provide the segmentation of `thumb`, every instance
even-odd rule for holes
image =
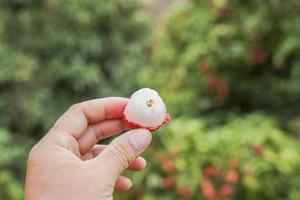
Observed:
[[[132,162],[148,147],[151,141],[152,137],[151,132],[146,129],[136,129],[127,132],[116,138],[112,141],[96,159],[101,163],[104,168],[106,168],[105,172],[106,171],[112,175],[115,180],[123,171],[127,169]]]

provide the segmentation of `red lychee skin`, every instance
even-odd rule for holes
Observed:
[[[252,146],[255,155],[258,156],[262,156],[264,150],[262,145],[260,144],[255,144],[254,146],[253,144],[253,148]]]
[[[167,189],[168,188],[172,187],[174,184],[174,180],[171,178],[164,178],[162,181],[162,187]]]
[[[192,191],[188,188],[185,186],[180,186],[176,188],[176,194],[182,197],[190,197],[192,195]]]
[[[203,175],[206,177],[217,176],[220,172],[220,170],[217,166],[211,165],[210,166],[206,166],[203,170]]]
[[[152,132],[158,129],[163,125],[168,123],[171,119],[171,118],[170,114],[166,114],[166,115],[162,124],[158,126],[152,127],[145,127],[137,123],[130,121],[129,120],[126,116],[124,112],[123,117],[125,122],[130,129],[134,129],[143,128],[147,129]]]
[[[229,197],[233,194],[234,190],[235,189],[231,186],[226,184],[220,187],[222,188],[219,189],[219,193],[220,193],[222,197]]]
[[[161,164],[164,171],[168,173],[170,173],[176,170],[176,167],[174,161],[169,158],[165,158],[161,160]]]
[[[227,172],[226,172],[223,177],[223,179],[229,183],[236,183],[239,179],[239,175],[235,170],[231,170]]]
[[[208,199],[213,199],[215,197],[216,193],[215,189],[211,181],[207,179],[203,179],[205,180],[201,180],[199,183],[199,188],[202,190],[203,196],[207,198]]]

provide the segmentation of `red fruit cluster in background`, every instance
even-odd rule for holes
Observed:
[[[182,197],[190,197],[192,195],[192,191],[188,188],[185,186],[178,186],[176,189],[176,194]]]
[[[238,157],[234,157],[228,160],[227,165],[223,166],[222,168],[215,164],[211,164],[204,166],[201,170],[203,177],[198,183],[198,187],[202,194],[205,199],[210,200],[224,200],[230,198],[232,198],[235,193],[235,188],[238,183],[240,179],[240,175],[238,171],[239,159]],[[167,173],[167,176],[162,179],[161,184],[161,188],[166,189],[170,189],[174,190],[177,195],[183,198],[187,198],[191,197],[194,193],[190,188],[185,185],[176,185],[176,174],[179,172],[176,168],[174,160],[175,156],[181,151],[177,148],[171,148],[169,156],[164,153],[159,155],[158,159],[160,164],[163,171]]]
[[[202,172],[205,177],[217,176],[220,172],[220,169],[217,167],[213,165],[209,165],[211,166],[207,166],[203,168]]]
[[[249,57],[252,63],[253,62],[255,64],[263,64],[267,62],[267,54],[259,47],[257,47],[259,46],[255,44],[251,46],[249,54]]]
[[[224,177],[223,177],[226,182],[231,183],[236,183],[239,179],[239,173],[238,175],[237,171],[231,170],[227,172],[225,172]]]
[[[216,193],[215,189],[211,181],[206,179],[202,180],[199,184],[199,187],[201,190],[203,194],[203,196],[207,198],[208,199],[213,199],[215,197]]]
[[[229,160],[228,165],[229,169],[227,170],[221,169],[221,168],[217,166],[212,164],[206,166],[202,168],[203,179],[199,181],[199,188],[201,191],[204,197],[209,200],[219,200],[226,199],[230,197],[234,194],[234,189],[235,185],[239,182],[240,176],[237,170],[238,165],[239,163],[239,159],[237,158],[231,158],[233,159]]]
[[[225,198],[229,197],[233,194],[234,190],[233,186],[226,184],[224,185],[222,185],[219,190],[219,193],[221,197],[225,197]]]
[[[228,184],[223,184],[217,191],[210,180],[204,179],[199,183],[199,187],[201,190],[204,197],[209,200],[220,200],[224,198],[227,198],[232,196],[234,192],[234,188],[232,185]]]
[[[168,177],[169,178],[164,178],[162,181],[162,187],[166,189],[169,188],[171,188],[174,184],[174,180],[172,178]]]
[[[168,173],[174,172],[176,169],[175,163],[174,162],[170,157],[164,156],[160,158],[160,163],[162,167],[163,170]]]
[[[216,91],[215,101],[218,106],[223,105],[229,94],[229,88],[227,84],[214,72],[209,69],[209,65],[207,61],[204,61],[199,64],[199,67],[202,72],[203,72],[207,79],[208,87],[214,91],[215,93]]]
[[[236,169],[239,163],[239,159],[238,158],[234,158],[230,160],[229,163],[231,169]]]
[[[255,144],[254,146],[253,144],[253,148],[252,146],[254,154],[257,156],[262,156],[263,152],[263,146],[259,144]]]

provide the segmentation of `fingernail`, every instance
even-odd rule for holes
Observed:
[[[139,158],[143,163],[144,168],[147,164],[147,160],[146,162],[145,158],[141,157],[139,157]]]
[[[126,189],[130,189],[132,186],[133,185],[131,181],[129,179],[124,182],[128,182],[127,183],[128,188]]]
[[[151,135],[150,131],[149,131],[145,129],[135,129],[137,130],[132,130],[132,132],[129,136],[129,140],[135,148],[138,152],[139,151],[145,148],[149,143],[151,139]]]

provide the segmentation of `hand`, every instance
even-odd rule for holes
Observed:
[[[26,178],[25,191],[25,200],[93,200],[112,199],[114,189],[121,191],[128,190],[132,184],[129,179],[121,175],[126,169],[135,170],[141,170],[145,167],[146,162],[143,158],[139,156],[151,142],[151,134],[148,130],[142,129],[131,130],[114,139],[109,145],[96,145],[98,141],[123,132],[127,129],[123,123],[122,117],[124,108],[128,100],[124,98],[105,98],[103,99],[96,99],[73,105],[67,112],[62,115],[51,129],[40,142],[33,147],[29,155]]]

